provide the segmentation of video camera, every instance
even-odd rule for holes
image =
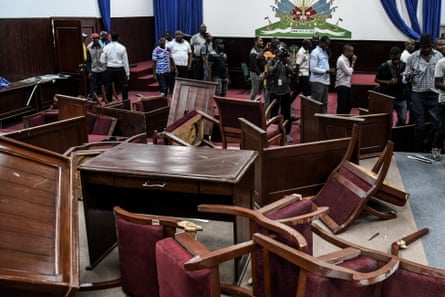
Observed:
[[[286,60],[286,59],[291,56],[290,55],[289,51],[285,48],[281,48],[276,55],[278,59],[282,60]]]

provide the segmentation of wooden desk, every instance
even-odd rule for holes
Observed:
[[[232,216],[201,213],[197,212],[197,205],[204,203],[234,205],[253,208],[254,178],[254,162],[258,153],[248,150],[229,150],[130,143],[123,143],[79,166],[83,190],[85,219],[91,269],[114,247],[116,240],[112,210],[113,206],[118,205],[130,211],[163,215],[221,220],[234,222],[234,241],[239,242],[249,239],[248,220],[240,219],[234,220]]]

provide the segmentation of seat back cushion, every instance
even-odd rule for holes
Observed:
[[[115,118],[106,116],[98,115],[95,121],[90,134],[101,135],[108,135],[108,136],[112,135],[113,131],[111,130],[113,125],[115,122]]]
[[[426,296],[445,296],[445,278],[441,277],[436,277],[433,275],[426,275],[400,268],[391,276],[391,277],[384,281],[382,293],[381,297],[403,297]]]
[[[347,221],[364,201],[366,194],[370,189],[371,185],[352,172],[344,166],[341,166],[335,175],[331,177],[317,195],[314,201],[317,206],[329,206],[329,216],[339,225],[341,225]]]
[[[283,297],[290,296],[294,297],[298,283],[299,272],[299,268],[295,265],[271,253],[270,258],[270,275],[272,296]],[[312,201],[304,199],[303,200],[297,201],[282,208],[267,214],[267,217],[274,220],[293,217],[305,214],[312,211]],[[255,251],[254,256],[256,261],[255,268],[255,296],[264,296],[264,276],[263,256],[261,251]],[[302,234],[307,241],[307,247],[306,252],[312,255],[312,233],[310,223],[306,223],[293,226],[292,227]],[[296,245],[283,238],[278,236],[278,240],[296,248]],[[259,229],[256,225],[255,229],[258,231]]]
[[[374,297],[375,285],[370,286],[358,287],[352,285],[352,283],[345,280],[333,279],[324,277],[310,273],[307,273],[307,280],[305,292],[305,297],[317,297],[321,296],[340,297],[346,296],[363,297]],[[351,260],[345,261],[338,266],[340,266],[358,271],[364,273],[373,271],[378,268],[378,264],[375,259],[365,256],[361,256]]]
[[[150,297],[155,296],[159,296],[159,291],[157,279],[155,251],[155,246],[156,242],[164,238],[164,228],[161,226],[156,226],[137,224],[118,218],[116,223],[117,227],[119,255],[120,266],[121,270],[122,288],[125,293],[131,296]]]
[[[182,296],[205,297],[211,296],[211,269],[203,269],[192,271],[188,271],[184,269],[184,263],[191,259],[192,255],[187,251],[173,238],[166,238],[156,243],[156,259],[158,276],[159,292],[159,297],[177,297]]]

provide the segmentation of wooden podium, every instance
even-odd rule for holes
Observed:
[[[70,159],[55,153],[4,137],[0,137],[0,256],[0,296],[73,296],[79,287],[78,236],[78,225],[77,202],[74,194],[72,168]]]

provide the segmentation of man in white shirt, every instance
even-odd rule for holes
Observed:
[[[348,114],[351,112],[352,106],[351,80],[354,69],[355,63],[358,57],[354,53],[354,49],[352,45],[346,44],[343,48],[343,52],[337,60],[336,67],[336,76],[335,87],[337,94],[337,105],[336,114]]]
[[[192,48],[193,52],[193,64],[194,78],[200,80],[202,80],[204,75],[204,71],[202,58],[201,53],[201,49],[205,46],[206,42],[207,27],[203,23],[199,28],[199,32],[193,35],[190,41],[190,44]]]
[[[176,71],[177,77],[181,77],[188,78],[189,76],[189,71],[191,70],[192,60],[192,52],[191,47],[188,41],[184,40],[184,36],[183,32],[178,30],[175,34],[175,39],[167,44],[167,48],[171,53],[174,63],[176,66]]]
[[[441,153],[443,145],[443,141],[445,136],[445,58],[441,58],[438,62],[435,67],[435,88],[440,92],[438,100],[437,110],[438,122],[438,126],[435,134],[433,139],[432,148],[432,158],[437,161],[441,161],[442,157]]]
[[[312,45],[310,40],[306,39],[302,41],[302,45],[297,52],[296,57],[296,68],[298,72],[298,79],[296,87],[293,92],[291,98],[291,104],[299,94],[301,91],[304,96],[310,96],[311,92],[311,88],[309,80],[310,68],[309,70],[310,50]]]
[[[113,101],[112,100],[113,91],[112,86],[114,82],[116,90],[122,94],[122,100],[128,99],[127,80],[128,82],[130,74],[128,58],[127,51],[125,46],[118,42],[119,38],[119,33],[111,33],[111,42],[105,46],[102,53],[100,58],[100,62],[106,65],[107,69],[105,75],[105,84],[107,100],[109,102]]]
[[[415,44],[414,40],[410,39],[406,41],[405,42],[405,47],[402,53],[400,58],[401,62],[402,62],[406,64],[408,59],[412,52],[414,52],[415,48]]]

